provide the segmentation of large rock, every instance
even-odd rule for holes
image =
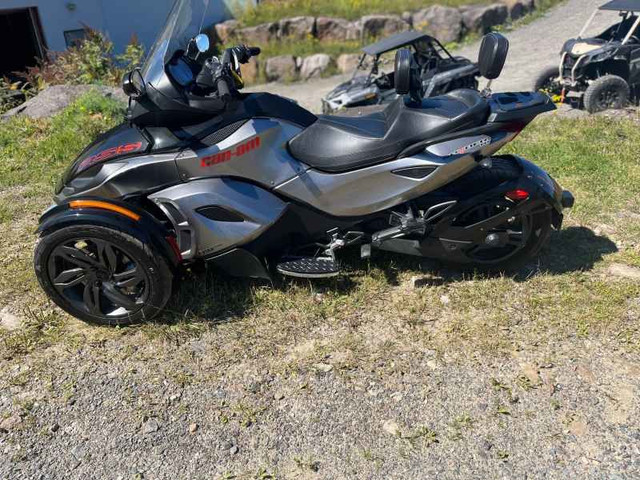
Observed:
[[[242,42],[250,46],[256,46],[266,44],[277,39],[278,33],[278,23],[269,22],[252,27],[248,27],[237,30],[237,36]]]
[[[85,85],[57,85],[46,88],[35,97],[9,111],[2,115],[2,120],[5,120],[16,115],[23,115],[33,118],[43,118],[52,116],[58,113],[68,106],[81,96],[91,90],[96,90],[105,96],[114,98],[123,102],[127,102],[127,98],[124,94],[121,88],[103,86]]]
[[[337,62],[336,61],[338,70],[342,73],[352,73],[357,67],[359,63],[361,56],[360,54],[343,54],[338,57]]]
[[[240,25],[238,21],[232,19],[215,25],[216,40],[218,43],[225,44],[231,43],[236,37]]]
[[[279,36],[283,39],[290,39],[303,40],[312,37],[314,33],[315,21],[315,17],[303,16],[298,17],[286,18],[279,21]]]
[[[318,39],[322,41],[333,41],[356,40],[360,38],[362,34],[362,25],[341,18],[321,17],[316,18],[316,28],[315,32]]]
[[[368,15],[362,17],[358,22],[362,27],[362,34],[365,39],[372,38],[384,37],[408,30],[410,28],[408,23],[403,20],[399,15]]]
[[[241,73],[243,80],[247,83],[256,83],[259,77],[259,62],[256,57],[252,57],[249,62],[241,65]]]
[[[535,8],[534,0],[502,0],[507,7],[510,20],[516,20],[524,16],[534,10]]]
[[[457,42],[460,38],[462,33],[462,15],[459,10],[454,8],[436,5],[429,8],[426,8],[415,13],[412,18],[412,22],[414,29],[422,31],[433,36],[443,43]]]
[[[304,58],[300,72],[300,75],[303,80],[319,77],[333,65],[333,60],[328,54],[316,54],[308,57]]]
[[[296,58],[291,55],[285,55],[269,58],[266,62],[265,69],[265,73],[267,80],[272,81],[284,80],[289,81],[296,79],[297,75],[297,67]]]
[[[493,4],[486,6],[471,6],[461,7],[462,18],[465,28],[469,31],[481,34],[489,32],[493,26],[504,24],[507,21],[509,13],[506,5],[502,4]]]

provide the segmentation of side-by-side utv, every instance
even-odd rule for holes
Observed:
[[[622,108],[631,100],[637,100],[640,83],[640,18],[640,0],[612,0],[597,9],[583,28],[578,37],[567,41],[562,48],[560,66],[547,68],[535,82],[535,89],[554,95],[578,108],[582,107],[592,113],[612,108]],[[622,20],[595,37],[582,38],[597,14],[602,11],[618,11]]]
[[[395,89],[394,72],[384,72],[381,67],[385,61],[384,54],[405,47],[411,47],[415,59],[419,68],[425,98],[444,94],[457,89],[464,88],[477,89],[479,72],[477,65],[466,58],[458,56],[453,57],[438,40],[426,34],[416,31],[407,31],[384,39],[363,48],[359,63],[351,79],[339,85],[323,99],[323,113],[330,113],[350,108],[371,105],[387,104],[398,97]],[[369,66],[370,70],[366,73]]]

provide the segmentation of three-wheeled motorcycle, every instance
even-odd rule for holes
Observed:
[[[243,45],[226,50],[220,58],[210,54],[208,38],[200,32],[206,3],[201,0],[178,0],[143,68],[126,75],[123,88],[131,100],[126,121],[91,144],[68,169],[55,192],[55,204],[41,217],[34,263],[39,283],[53,301],[72,315],[86,321],[111,325],[147,321],[162,310],[169,298],[176,273],[183,265],[206,261],[230,275],[269,279],[278,274],[313,279],[339,275],[342,252],[356,248],[365,259],[382,250],[420,257],[429,257],[468,267],[498,270],[510,268],[537,255],[553,228],[561,228],[564,208],[573,206],[573,197],[536,165],[516,155],[495,155],[498,150],[517,136],[537,115],[556,108],[546,95],[538,93],[492,93],[463,89],[428,99],[422,98],[420,70],[410,49],[396,52],[395,85],[399,97],[383,111],[360,117],[316,116],[286,98],[265,93],[241,94],[240,66],[260,51]],[[509,42],[499,34],[490,34],[483,39],[479,59],[479,70],[487,79],[495,79],[503,69]]]

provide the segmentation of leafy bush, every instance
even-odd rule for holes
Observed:
[[[144,54],[144,49],[134,36],[122,55],[113,55],[113,43],[100,32],[86,27],[86,37],[79,44],[63,52],[50,53],[47,58],[39,61],[37,66],[28,68],[21,76],[29,87],[38,91],[49,85],[68,84],[94,84],[119,85],[124,73],[141,64]]]
[[[0,77],[0,114],[2,114],[24,102],[29,94],[29,90],[25,88],[21,82],[11,82],[8,78],[4,77],[5,78]]]

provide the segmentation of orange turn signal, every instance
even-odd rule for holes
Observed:
[[[123,215],[137,222],[141,217],[137,214],[123,207],[106,202],[94,200],[75,200],[70,202],[70,208],[74,209],[89,208],[94,208],[112,211]]]

